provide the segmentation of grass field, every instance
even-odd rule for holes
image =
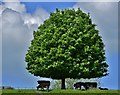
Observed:
[[[25,89],[27,90],[21,89],[17,89],[19,90],[2,90],[2,95],[120,95],[120,89],[119,91],[117,90],[89,90],[85,91],[77,90],[50,90],[49,92],[45,91],[39,91],[32,89]]]

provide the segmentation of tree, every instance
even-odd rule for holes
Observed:
[[[96,29],[95,24],[93,24],[89,14],[82,12],[79,7],[77,11],[73,9],[69,9],[61,10],[61,11],[57,9],[55,13],[50,13],[50,17],[46,20],[45,20],[43,24],[38,27],[38,30],[33,32],[34,39],[31,41],[31,45],[28,50],[26,55],[25,60],[27,63],[27,69],[30,73],[36,75],[34,76],[46,77],[54,79],[61,79],[62,81],[61,89],[65,89],[65,78],[71,78],[75,79],[86,78],[97,78],[102,77],[108,75],[107,70],[108,65],[105,61],[106,57],[105,56],[104,43],[102,42],[102,38],[99,34],[99,31]]]

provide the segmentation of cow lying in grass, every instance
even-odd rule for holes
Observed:
[[[108,90],[108,88],[103,88],[99,87],[100,90]]]

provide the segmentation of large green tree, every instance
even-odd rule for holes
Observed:
[[[93,24],[89,14],[82,12],[79,7],[78,10],[70,9],[61,10],[61,11],[57,9],[55,13],[51,13],[49,19],[45,20],[43,24],[39,26],[37,31],[34,31],[33,36],[34,34],[34,38],[31,42],[31,45],[28,50],[25,59],[27,63],[27,69],[28,71],[36,76],[52,78],[53,79],[61,79],[62,81],[62,89],[65,89],[65,78],[72,78],[76,79],[85,78],[91,78],[102,77],[107,75],[107,69],[108,65],[105,61],[106,57],[105,56],[104,43],[102,42],[102,38],[99,34],[99,31],[96,29],[95,24]]]

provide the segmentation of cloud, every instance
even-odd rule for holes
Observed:
[[[4,0],[4,4],[5,2],[4,7],[7,8],[8,8],[18,12],[22,13],[26,12],[26,9],[24,4],[21,4],[19,0],[14,0],[11,2],[8,1],[10,0]]]
[[[32,28],[33,31],[35,26],[36,28],[41,24],[42,24],[44,20],[46,20],[49,16],[49,15],[44,9],[40,8],[36,10],[33,15],[28,14],[24,14],[23,19],[24,19],[24,23],[30,28]]]
[[[103,2],[105,3],[101,2],[96,2],[98,3],[92,3],[91,6],[93,6],[96,10],[104,12],[109,11],[110,11],[111,8],[112,10],[113,5],[112,7],[112,3],[108,2]]]
[[[30,39],[28,35],[31,33],[29,33],[30,29],[27,27],[28,26],[24,24],[24,21],[21,16],[20,13],[17,12],[7,8],[3,11],[2,16],[2,21],[3,35],[3,45],[5,42],[5,45],[7,41],[8,42],[7,44],[8,46],[11,41],[13,42],[10,44],[11,47],[13,43],[14,45],[14,43],[18,45],[18,44],[21,45],[25,42],[23,41],[26,41],[26,39]]]
[[[81,3],[85,5],[84,8],[89,8],[90,11],[91,9],[91,8],[95,10],[103,12],[110,11],[111,8],[112,10],[113,6],[113,2],[94,2],[95,1],[97,0],[93,0],[93,2],[91,2],[87,3],[89,2],[79,2],[74,5],[73,8],[77,9],[77,8],[81,6]],[[87,5],[88,5],[88,6],[87,7]]]
[[[1,6],[0,7],[0,19],[2,23],[0,25],[1,26],[0,29],[2,32],[0,32],[2,36],[0,36],[2,39],[0,40],[2,45],[2,63],[0,63],[2,67],[2,71],[3,85],[11,85],[15,86],[17,85],[22,86],[26,81],[28,87],[31,87],[31,83],[33,83],[33,87],[36,81],[33,81],[33,79],[36,80],[36,77],[31,76],[27,71],[25,68],[26,68],[25,58],[25,54],[29,46],[33,35],[33,31],[37,29],[39,25],[43,23],[43,21],[49,17],[49,14],[43,9],[39,9],[34,12],[36,13],[30,14],[26,13],[26,9],[24,4],[22,4],[19,2],[12,3],[7,2],[3,2],[5,3]]]
[[[115,2],[117,3],[113,2],[88,2],[90,3],[84,2],[81,2],[77,3],[72,7],[76,9],[80,7],[83,11],[87,13],[89,12],[93,21],[97,26],[97,29],[100,30],[100,34],[102,37],[105,44],[105,47],[106,51],[110,53],[114,51],[117,52],[118,52],[118,47],[117,49],[118,45],[118,8],[117,4],[119,3]]]

